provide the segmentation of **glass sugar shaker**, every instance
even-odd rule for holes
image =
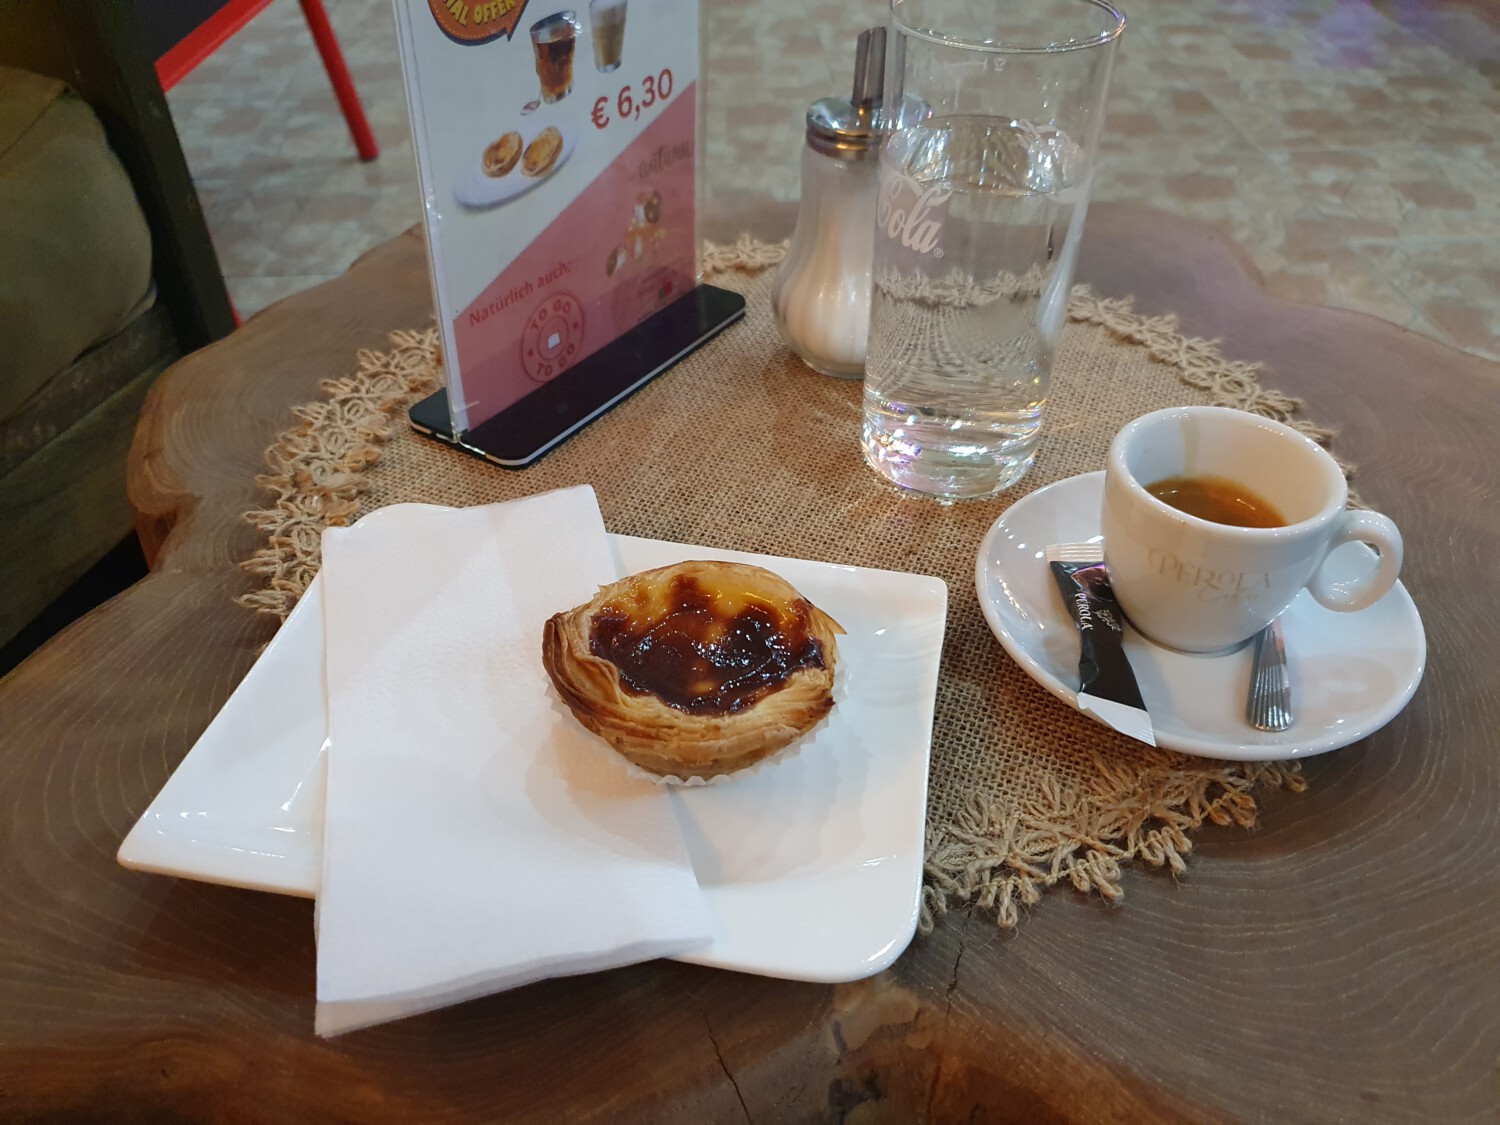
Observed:
[[[795,231],[773,287],[772,302],[778,328],[787,345],[813,369],[839,378],[862,379],[869,327],[878,178],[879,111],[882,98],[886,28],[867,29],[858,36],[853,94],[849,100],[833,97],[814,102],[807,112],[806,143],[801,162],[801,200]]]

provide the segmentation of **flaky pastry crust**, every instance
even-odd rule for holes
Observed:
[[[745,768],[782,749],[817,724],[834,706],[832,691],[841,627],[780,577],[760,567],[731,563],[691,561],[637,574],[600,589],[592,601],[551,617],[544,627],[542,661],[559,694],[578,720],[638,767],[662,776],[711,777]],[[796,667],[778,684],[738,710],[696,714],[665,702],[659,695],[630,689],[616,663],[595,654],[591,645],[596,620],[624,605],[653,605],[660,611],[678,579],[686,579],[736,605],[753,604],[771,608],[818,645],[820,660]]]
[[[547,126],[525,148],[522,160],[522,171],[525,176],[534,178],[544,175],[551,170],[559,155],[563,146],[563,138],[557,127]]]
[[[519,132],[508,132],[489,145],[484,151],[482,163],[484,173],[491,178],[503,177],[513,170],[520,158],[522,149],[522,138]]]

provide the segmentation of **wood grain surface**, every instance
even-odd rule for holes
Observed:
[[[1428,627],[1429,671],[1412,704],[1383,732],[1307,764],[1309,794],[1266,794],[1259,828],[1201,832],[1186,878],[1131,871],[1122,908],[1064,891],[1050,893],[1012,933],[983,916],[951,916],[878,978],[837,988],[781,982],[664,962],[538,985],[324,1043],[311,1034],[315,977],[310,903],[124,871],[113,862],[118,843],[254,660],[274,624],[232,604],[251,581],[235,568],[257,543],[239,513],[256,504],[261,452],[324,378],[348,369],[355,352],[431,315],[421,243],[410,234],[368,255],[347,276],[268,309],[229,338],[179,362],[157,385],[143,415],[132,459],[132,492],[155,563],[152,576],[66,631],[0,683],[0,912],[0,1119],[59,1121],[1223,1121],[1494,1122],[1500,1114],[1500,692],[1495,639],[1500,368],[1373,319],[1270,301],[1238,253],[1204,228],[1144,210],[1101,204],[1091,213],[1080,277],[1151,312],[1177,312],[1187,332],[1220,339],[1228,356],[1265,361],[1264,383],[1305,397],[1308,416],[1339,427],[1338,450],[1359,465],[1362,496],[1398,521],[1409,545],[1404,576]],[[767,210],[763,234],[786,217]]]

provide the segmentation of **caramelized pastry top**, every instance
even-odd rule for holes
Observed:
[[[558,694],[578,720],[639,768],[667,778],[715,777],[746,768],[775,753],[810,730],[832,711],[840,625],[782,578],[761,567],[739,563],[689,560],[635,574],[600,589],[591,601],[553,615],[543,627],[542,660]]]
[[[522,138],[518,132],[508,132],[485,148],[482,161],[483,172],[494,179],[508,174],[514,167],[520,157],[522,146]]]
[[[529,177],[537,177],[549,171],[557,159],[563,146],[562,134],[556,127],[547,126],[525,148],[522,158],[522,173]]]
[[[667,583],[634,585],[622,590],[594,613],[590,631],[590,651],[617,667],[624,689],[636,695],[653,694],[672,707],[694,714],[727,714],[740,711],[784,683],[797,668],[826,668],[822,644],[809,632],[810,605],[801,598],[779,598],[728,586],[707,585],[698,574],[677,574]]]

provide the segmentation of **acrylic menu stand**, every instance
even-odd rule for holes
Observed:
[[[607,0],[548,14],[513,5],[458,5],[396,0],[397,27],[424,200],[424,221],[446,386],[409,410],[413,429],[503,467],[524,467],[745,315],[742,296],[697,283],[696,195],[699,49],[697,0],[660,0],[633,6]]]

